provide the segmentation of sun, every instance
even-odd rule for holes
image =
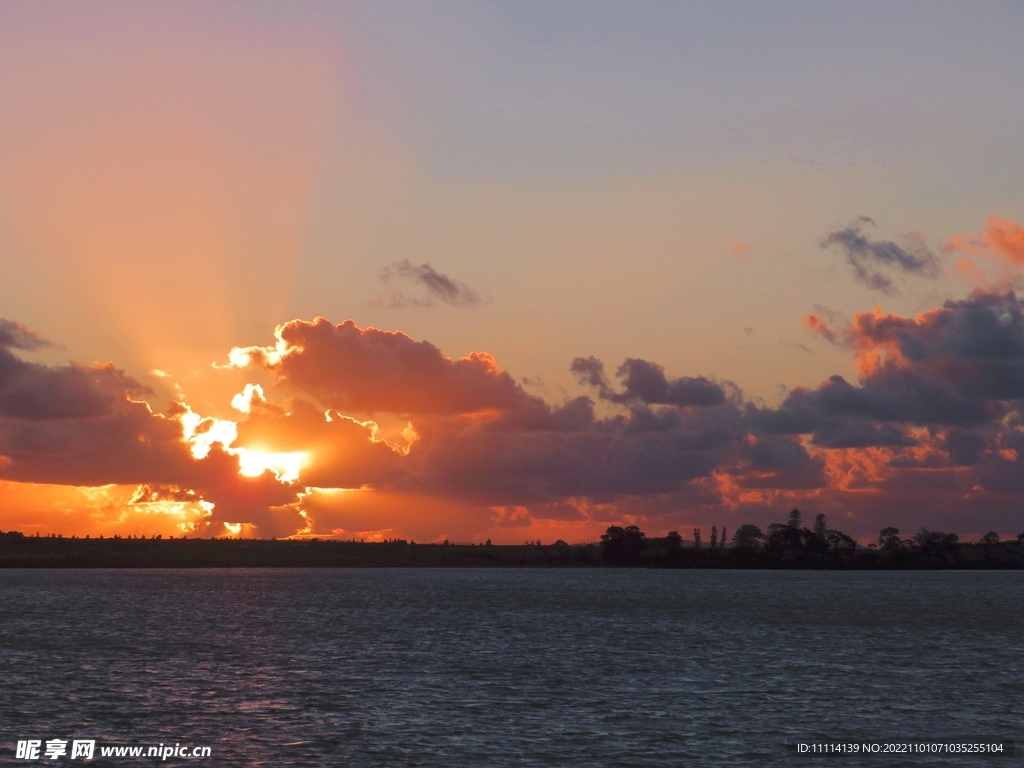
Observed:
[[[305,451],[279,452],[260,450],[233,445],[238,437],[237,422],[209,417],[200,417],[187,404],[183,404],[184,411],[179,417],[185,442],[189,444],[192,456],[197,459],[205,458],[215,443],[220,445],[225,452],[238,458],[239,474],[248,477],[258,477],[268,470],[272,471],[281,483],[294,483],[298,481],[301,471],[308,463],[309,453]]]
[[[228,451],[239,457],[239,474],[249,477],[258,477],[269,469],[276,475],[279,481],[286,483],[294,483],[299,479],[300,473],[308,458],[308,452],[268,452],[249,449],[241,448],[229,448]]]

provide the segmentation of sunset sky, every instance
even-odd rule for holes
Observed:
[[[1024,98],[1023,5],[1017,2],[413,2],[7,2],[0,16],[0,530],[80,535],[284,536],[509,542],[595,539],[609,524],[637,524],[650,535],[781,521],[794,506],[867,543],[883,527],[1015,535],[1024,528],[1024,297]]]

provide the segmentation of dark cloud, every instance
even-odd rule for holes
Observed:
[[[997,402],[1024,399],[1024,304],[1012,293],[991,293],[976,292],[965,300],[944,302],[944,306],[913,318],[873,313],[856,314],[846,342],[862,355],[884,351],[887,355],[880,372],[907,380],[913,377],[921,382],[916,388],[933,387],[945,392],[945,398],[974,404],[973,418],[993,417],[1003,411]]]
[[[820,457],[812,457],[803,444],[796,438],[774,437],[763,437],[752,444],[744,442],[741,454],[750,461],[739,474],[738,485],[749,488],[792,489],[815,489],[827,486],[828,482],[824,472],[824,460]]]
[[[32,421],[0,417],[0,453],[9,459],[0,469],[0,478],[30,482],[88,486],[139,483],[190,487],[201,479],[188,447],[182,440],[182,429],[179,421],[152,412],[147,404],[125,398],[114,403],[100,415],[67,417]]]
[[[17,349],[29,351],[42,347],[53,346],[50,342],[20,323],[0,318],[0,349]]]
[[[937,427],[970,430],[992,424],[1013,410],[1015,401],[1024,399],[1024,306],[1013,293],[999,294],[976,293],[964,301],[947,301],[943,307],[912,318],[878,313],[859,313],[841,341],[858,353],[863,376],[856,386],[837,374],[813,390],[799,388],[792,391],[778,408],[768,409],[747,405],[752,428],[767,434],[813,434],[816,445],[831,448],[916,445],[906,427]],[[967,455],[950,443],[962,459]]]
[[[150,390],[111,364],[97,364],[91,367],[79,365],[49,366],[24,361],[6,349],[0,348],[0,417],[34,421],[92,417],[111,413],[119,400],[128,396],[142,394]]]
[[[942,437],[942,446],[948,454],[950,464],[954,466],[970,466],[978,464],[982,460],[986,445],[986,440],[983,434],[952,428],[945,431]]]
[[[394,263],[383,270],[379,276],[380,280],[386,284],[390,284],[395,280],[407,280],[426,289],[428,297],[420,299],[408,297],[401,293],[393,293],[386,302],[387,306],[396,308],[410,306],[430,307],[435,300],[452,306],[469,307],[477,306],[481,300],[477,292],[464,283],[437,271],[428,263],[416,265],[405,259]]]
[[[641,359],[629,358],[616,370],[616,376],[622,383],[625,391],[617,392],[612,389],[605,374],[603,362],[593,357],[580,358],[572,360],[571,370],[582,384],[595,388],[602,399],[621,404],[637,402],[653,405],[700,406],[720,405],[726,401],[726,393],[722,386],[703,377],[683,377],[672,379],[665,378],[664,367]]]
[[[915,236],[909,236],[909,247],[905,248],[891,241],[873,240],[863,234],[864,225],[875,225],[873,220],[867,217],[860,217],[846,229],[830,233],[820,242],[823,249],[837,244],[843,251],[858,280],[873,289],[885,292],[893,292],[893,280],[880,271],[878,267],[892,267],[904,272],[926,276],[938,275],[938,263],[935,256],[921,239]]]
[[[766,515],[798,505],[806,513],[855,514],[873,522],[901,504],[935,510],[934,527],[968,509],[988,521],[1006,519],[1007,509],[1020,509],[1024,447],[1024,304],[1012,293],[978,293],[911,318],[874,312],[857,314],[849,323],[830,318],[832,341],[857,355],[857,381],[835,375],[813,388],[795,388],[773,407],[748,401],[734,385],[700,377],[672,377],[657,363],[629,357],[618,367],[613,387],[600,359],[573,359],[570,369],[603,403],[582,395],[555,404],[528,393],[485,352],[453,361],[433,345],[395,332],[358,328],[354,322],[292,321],[278,328],[276,345],[232,350],[231,361],[277,375],[286,399],[275,403],[251,390],[235,447],[310,454],[298,484],[282,483],[269,471],[257,478],[239,476],[239,459],[217,445],[198,461],[182,438],[182,420],[195,416],[179,403],[162,416],[137,399],[138,383],[113,366],[46,366],[24,362],[9,349],[0,349],[0,478],[81,485],[146,483],[148,494],[175,500],[202,499],[215,504],[211,522],[252,523],[265,535],[291,532],[306,525],[299,512],[306,487],[370,489],[393,499],[425,499],[430,509],[471,508],[490,525],[531,525],[533,521],[621,520],[622,509],[668,521],[672,515],[724,509],[762,524]],[[380,438],[375,424],[354,417],[375,412],[409,419],[408,443],[395,448]],[[354,492],[349,501],[319,499],[319,508],[370,505]]]
[[[337,459],[318,468],[322,481],[510,509],[521,524],[535,505],[561,505],[572,499],[639,504],[644,500],[714,495],[715,478],[725,476],[748,496],[769,499],[776,493],[835,493],[828,455],[852,456],[865,449],[884,450],[886,454],[866,454],[845,471],[844,488],[865,491],[891,481],[908,494],[921,472],[990,465],[992,452],[1000,450],[1001,423],[1013,409],[1015,368],[1022,356],[1020,308],[1014,295],[979,294],[911,319],[874,313],[858,315],[830,340],[856,351],[862,375],[856,383],[835,375],[814,389],[796,388],[776,408],[747,403],[736,386],[699,377],[669,377],[659,364],[630,357],[615,371],[620,386],[612,387],[602,362],[594,357],[573,359],[571,371],[603,401],[621,406],[623,411],[599,417],[590,397],[576,397],[557,406],[527,394],[486,355],[452,361],[433,346],[402,335],[342,324],[292,322],[281,327],[277,347],[242,350],[251,360],[330,408],[407,414],[418,437],[405,455],[373,440],[364,424],[349,419],[343,428],[326,425],[316,408],[272,414],[277,423],[294,425],[294,446],[313,433],[318,445],[338,444]],[[274,444],[292,445],[280,432]],[[882,461],[872,473],[863,467]]]
[[[589,399],[581,398],[558,407],[545,404],[528,415],[512,412],[494,420],[470,424],[433,424],[414,422],[421,438],[408,454],[416,483],[426,492],[460,496],[493,505],[548,503],[575,496],[610,497],[679,492],[694,478],[708,477],[746,432],[740,413],[731,405],[685,410],[672,408],[656,413],[641,404],[625,414],[596,419]]]

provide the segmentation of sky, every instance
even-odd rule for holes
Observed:
[[[1024,65],[1020,3],[724,2],[81,2],[69,5],[4,0],[0,8],[0,528],[36,534],[304,537],[476,542],[593,541],[611,524],[637,524],[650,535],[781,521],[794,506],[867,543],[885,526],[1013,536],[1024,528],[1024,189],[1024,101],[1015,97]]]

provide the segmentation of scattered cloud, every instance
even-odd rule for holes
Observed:
[[[966,233],[949,236],[943,246],[943,252],[959,254],[961,258],[955,263],[958,273],[974,285],[988,291],[1005,291],[1020,287],[1024,268],[1024,227],[1014,222],[991,215],[987,221],[987,229],[980,234]]]
[[[29,351],[44,347],[53,346],[50,342],[20,323],[0,318],[0,349],[17,349],[25,351]]]
[[[839,343],[838,334],[828,326],[828,321],[821,315],[813,313],[804,317],[802,322],[812,334],[819,336],[824,339],[833,344]]]
[[[703,377],[683,377],[672,379],[666,377],[662,366],[641,359],[629,358],[616,370],[616,376],[622,383],[625,389],[621,392],[615,392],[609,384],[601,361],[593,357],[580,358],[572,360],[571,369],[581,384],[597,389],[600,398],[621,404],[627,404],[633,402],[682,406],[698,406],[717,405],[725,402],[727,395],[724,387]]]
[[[858,280],[872,289],[887,293],[895,292],[893,280],[881,271],[881,267],[897,269],[902,272],[935,278],[939,272],[937,258],[926,245],[923,238],[915,233],[905,236],[907,247],[903,247],[892,241],[872,240],[863,233],[865,226],[876,226],[873,219],[862,216],[845,229],[830,233],[820,242],[822,249],[837,245],[843,251]]]
[[[777,406],[750,399],[733,383],[701,376],[672,376],[656,362],[628,356],[609,377],[602,359],[575,357],[569,368],[587,393],[552,401],[524,389],[536,382],[514,378],[483,350],[456,359],[401,332],[358,327],[354,321],[292,320],[276,328],[272,345],[232,348],[226,368],[249,371],[257,378],[232,399],[237,422],[201,416],[181,400],[158,413],[143,399],[150,391],[114,364],[41,365],[18,356],[47,342],[11,320],[0,323],[0,483],[122,490],[79,492],[109,497],[110,509],[160,515],[198,532],[246,531],[260,535],[342,535],[336,532],[415,532],[416,538],[513,529],[530,538],[538,530],[596,527],[625,519],[666,529],[712,514],[727,523],[763,522],[792,508],[845,516],[863,532],[898,511],[905,522],[935,525],[978,519],[986,529],[1014,520],[1024,499],[1024,302],[1012,291],[980,290],[911,317],[875,310],[846,319],[820,306],[802,322],[812,333],[849,352],[856,365],[856,380],[835,374],[816,386],[788,389]],[[1011,260],[1014,229],[999,223],[1000,236],[1005,260]],[[979,237],[977,248],[996,248]]]
[[[481,296],[466,284],[437,271],[428,263],[416,265],[406,260],[395,262],[387,267],[380,273],[379,278],[387,287],[399,281],[406,281],[425,289],[427,294],[423,297],[410,297],[400,292],[394,292],[387,299],[379,298],[378,302],[390,308],[419,307],[431,307],[435,302],[460,307],[474,307],[480,304]]]
[[[737,241],[732,241],[731,255],[734,259],[741,260],[746,258],[751,253],[751,247],[747,244]]]

